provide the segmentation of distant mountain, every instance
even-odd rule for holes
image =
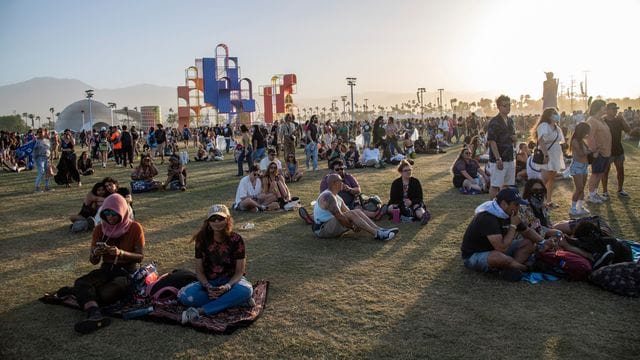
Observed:
[[[94,100],[104,103],[115,102],[118,108],[126,106],[131,108],[149,105],[157,105],[161,106],[163,117],[167,116],[169,108],[177,109],[176,87],[172,87],[144,84],[114,89],[98,89],[77,79],[61,79],[49,77],[40,77],[18,83],[0,86],[0,115],[31,113],[41,117],[43,123],[49,114],[49,108],[53,107],[56,113],[61,111],[67,106],[85,97],[85,90],[94,89]],[[372,111],[374,106],[390,106],[407,102],[416,99],[416,93],[396,93],[380,91],[372,91],[354,94],[356,104],[364,105],[363,99],[368,99],[368,105]],[[343,104],[339,96],[310,98],[300,94],[295,94],[294,100],[300,109],[313,106],[330,108],[332,99],[337,100],[337,106],[341,112]],[[458,92],[444,92],[444,105],[449,104],[449,99],[456,98],[461,101],[473,102],[478,100],[482,97],[493,98],[496,94],[489,92],[462,93]],[[424,94],[425,104],[436,102],[436,95],[433,90]],[[254,98],[258,103],[258,110],[262,109],[263,98],[255,94]]]
[[[113,102],[120,108],[126,106],[130,108],[151,105],[160,105],[164,115],[168,114],[168,108],[176,108],[177,104],[176,93],[176,87],[165,87],[145,84],[115,89],[98,89],[79,80],[73,79],[62,79],[47,77],[38,77],[30,80],[10,85],[0,86],[0,115],[29,113],[40,116],[44,122],[47,116],[50,116],[49,108],[53,107],[56,113],[61,111],[67,106],[77,101],[85,98],[85,90],[94,89],[94,100],[104,103]]]

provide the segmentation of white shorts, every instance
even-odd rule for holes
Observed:
[[[495,163],[491,163],[490,169],[491,171],[491,176],[490,180],[491,184],[491,187],[496,187],[500,188],[506,185],[511,186],[515,185],[515,161],[510,161],[506,162],[503,162],[503,169],[500,171]]]

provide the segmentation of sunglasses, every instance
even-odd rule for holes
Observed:
[[[101,212],[101,216],[104,217],[110,216],[115,217],[119,217],[119,214],[113,210],[109,209],[106,209]]]
[[[210,222],[220,222],[225,220],[225,217],[223,217],[219,215],[214,215],[207,220]]]
[[[337,171],[342,171],[345,169],[343,168],[334,168],[334,171],[339,172]]]
[[[467,151],[463,152],[464,155],[470,155],[471,153]]]
[[[412,169],[405,169],[403,170],[401,171],[403,172],[412,172]]]

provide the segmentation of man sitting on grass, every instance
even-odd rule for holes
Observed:
[[[313,231],[315,235],[321,238],[337,238],[349,230],[358,231],[363,230],[372,235],[375,239],[385,241],[390,240],[398,233],[399,229],[395,228],[387,229],[379,227],[371,220],[359,209],[350,210],[345,206],[344,201],[337,195],[343,186],[343,180],[339,174],[330,174],[327,179],[328,189],[321,193],[314,207],[314,218]]]
[[[525,205],[529,203],[522,199],[516,189],[507,188],[500,191],[494,200],[485,202],[476,208],[474,217],[465,232],[461,248],[462,257],[464,261],[464,266],[472,270],[483,272],[499,271],[500,278],[509,281],[519,281],[522,277],[522,272],[527,271],[526,263],[530,255],[534,250],[534,244],[543,239],[537,233],[522,223],[518,215],[519,205]],[[516,238],[516,232],[520,232],[524,236]]]
[[[262,183],[260,175],[260,168],[255,164],[250,167],[250,174],[241,179],[236,192],[235,202],[233,208],[238,211],[244,211],[255,212],[267,210],[267,205],[273,203],[277,204],[277,199],[274,193],[264,193],[262,190]]]

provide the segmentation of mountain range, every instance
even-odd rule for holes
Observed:
[[[177,109],[176,87],[160,86],[149,84],[141,84],[127,87],[111,89],[100,89],[76,79],[64,79],[48,77],[38,77],[23,82],[0,86],[0,115],[4,115],[28,113],[40,116],[43,123],[50,114],[49,109],[53,107],[55,113],[62,112],[66,106],[85,98],[85,90],[94,90],[94,100],[104,103],[113,102],[117,104],[117,109],[127,106],[131,109],[142,106],[153,105],[160,105],[164,117],[170,108]],[[362,99],[368,99],[368,106],[388,106],[405,102],[416,99],[416,93],[395,93],[380,91],[373,91],[354,94],[356,104],[363,104]],[[338,108],[342,109],[343,104],[339,96],[331,97],[304,97],[300,94],[295,94],[294,99],[299,108],[309,107],[330,108],[332,99],[336,99]],[[476,101],[482,97],[493,98],[496,94],[492,92],[461,93],[449,92],[443,96],[445,105],[451,97],[467,101]],[[434,92],[428,92],[424,97],[426,103],[435,103],[436,96]],[[258,104],[258,109],[262,108],[262,98],[256,95],[253,96]]]

